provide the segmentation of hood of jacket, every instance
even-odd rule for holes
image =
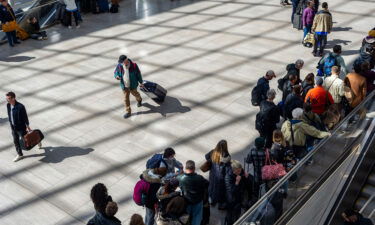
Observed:
[[[161,176],[153,173],[152,169],[148,169],[146,170],[142,173],[142,177],[146,182],[153,183],[161,183]]]
[[[176,191],[173,192],[168,194],[164,194],[164,187],[161,187],[157,193],[156,195],[159,200],[162,200],[175,197],[178,196],[182,195],[181,194],[180,192]]]

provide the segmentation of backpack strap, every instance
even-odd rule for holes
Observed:
[[[292,125],[293,127],[293,125],[291,120],[289,120],[291,125],[291,129],[290,127],[291,132],[291,136],[293,144],[291,147],[293,150],[294,143],[295,145],[294,140],[294,133]]]

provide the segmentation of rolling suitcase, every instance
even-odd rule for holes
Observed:
[[[43,133],[39,130],[32,130],[32,131],[26,134],[23,139],[24,139],[24,147],[26,150],[30,150],[35,146],[41,143],[41,142],[44,138],[44,137]]]
[[[141,88],[139,89],[143,92],[157,103],[160,104],[164,102],[167,92],[164,88],[157,84],[149,81],[144,80],[143,84],[145,88]]]

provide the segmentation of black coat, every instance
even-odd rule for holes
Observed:
[[[303,102],[302,97],[295,95],[297,94],[292,93],[287,96],[287,97],[284,104],[284,109],[285,115],[288,119],[292,119],[292,111],[297,108],[303,108]]]
[[[8,4],[9,11],[6,6],[5,8],[3,5],[0,5],[0,20],[2,24],[5,24],[7,22],[14,21],[15,15],[13,10],[11,6],[9,5]]]
[[[262,130],[262,132],[267,133],[272,133],[276,128],[276,124],[280,122],[280,112],[279,107],[278,107],[272,102],[266,101],[262,101],[260,105],[260,113],[262,114],[262,118],[264,118],[265,119],[264,124],[264,130]]]
[[[232,168],[228,168],[226,171],[225,180],[226,193],[227,207],[230,208],[240,205],[241,205],[245,196],[245,193],[247,190],[250,194],[252,191],[252,186],[251,182],[250,177],[246,177],[244,172],[242,169],[241,176],[241,180],[238,186],[235,184],[237,175],[234,174]]]
[[[209,174],[209,190],[208,188],[210,200],[214,203],[221,203],[225,202],[225,178],[226,170],[230,167],[230,162],[224,163],[223,162],[217,163],[212,162],[211,167]],[[206,160],[211,160],[211,155],[213,151],[211,151],[205,155]]]
[[[195,204],[200,202],[203,201],[205,191],[208,185],[208,181],[202,176],[198,174],[194,173],[192,174],[188,174],[184,173],[184,174],[177,177],[179,181],[180,187],[182,191],[184,197],[188,204]]]
[[[12,111],[13,113],[14,126],[13,124],[12,126],[11,117],[11,106],[8,102],[7,106],[8,118],[12,129],[14,129],[18,131],[25,131],[27,126],[29,125],[29,122],[26,110],[23,104],[20,103],[16,101],[16,102]]]

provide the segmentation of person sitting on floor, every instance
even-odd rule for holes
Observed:
[[[24,23],[20,26],[30,35],[30,38],[37,40],[46,40],[48,39],[46,31],[41,31],[40,27],[39,22],[35,16],[30,16],[26,21],[26,23]]]

